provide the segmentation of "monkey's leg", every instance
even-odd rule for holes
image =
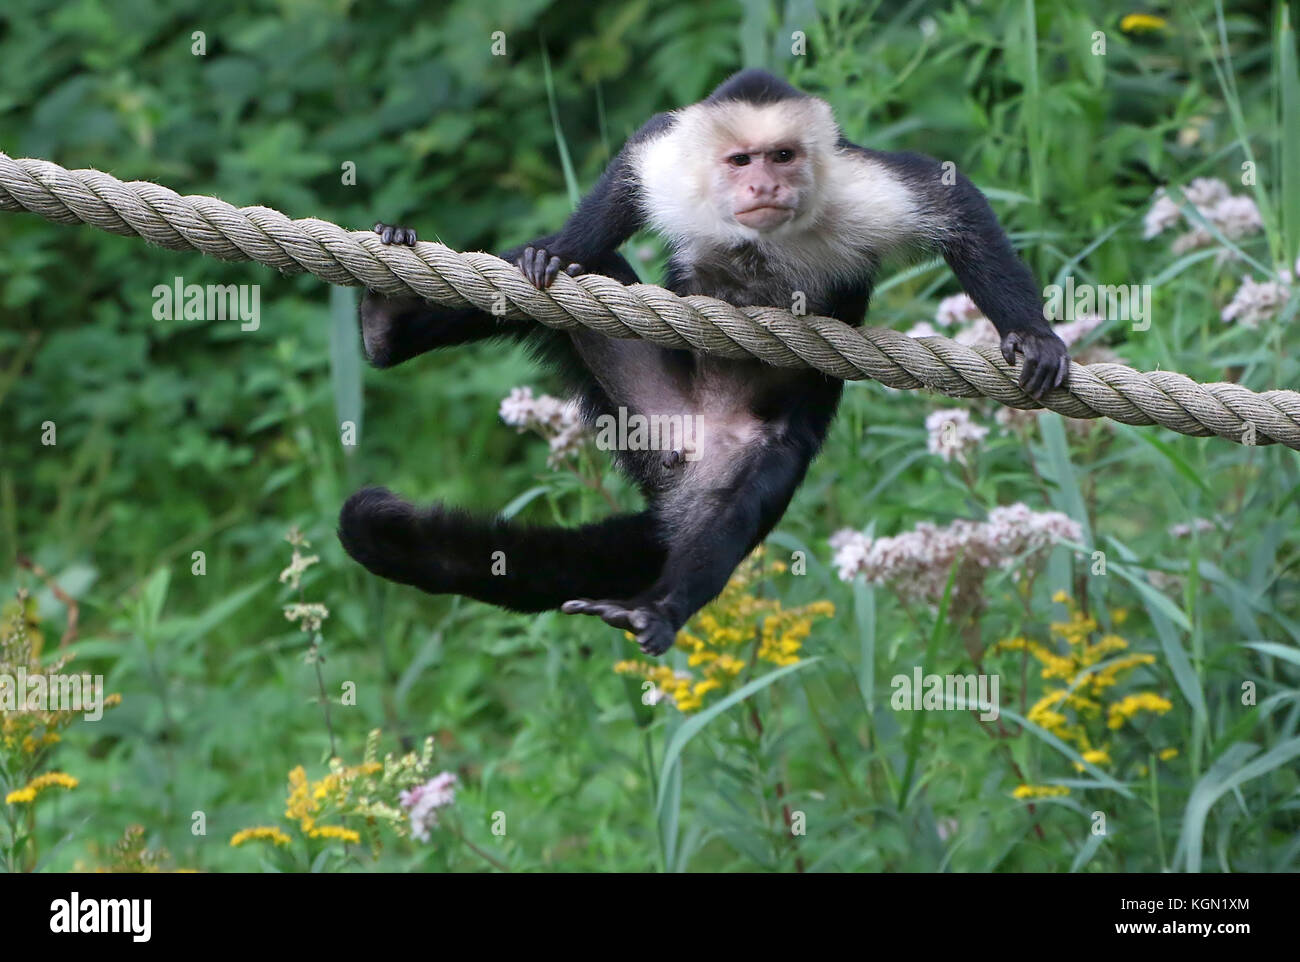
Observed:
[[[360,306],[361,330],[366,357],[374,367],[387,368],[432,350],[497,337],[525,338],[550,330],[534,323],[504,320],[478,308],[449,308],[435,305],[417,297],[391,297],[367,291]],[[517,263],[524,274],[536,283],[545,277],[548,285],[561,268],[555,258],[539,260],[550,237],[503,252],[500,256],[511,263]],[[627,285],[640,280],[625,259],[611,251],[587,265],[574,265],[573,273],[601,273]],[[414,230],[380,223],[375,228],[383,243],[413,244],[416,240]]]
[[[657,539],[655,520],[649,513],[616,516],[578,528],[534,527],[498,519],[481,519],[437,505],[421,510],[382,488],[366,488],[351,496],[341,510],[338,535],[348,553],[373,574],[435,594],[459,594],[517,611],[534,612],[558,608],[566,599],[585,594],[633,595],[653,583],[665,558]]]
[[[769,442],[736,461],[726,483],[701,490],[690,490],[688,476],[679,490],[670,495],[658,509],[660,537],[669,548],[661,571],[652,586],[626,600],[571,599],[562,606],[564,613],[597,615],[613,626],[634,632],[643,651],[658,656],[672,646],[678,630],[702,607],[719,594],[738,565],[780,519],[806,471],[813,452],[796,445]]]
[[[508,336],[511,332],[496,317],[475,308],[450,308],[440,307],[416,297],[388,297],[367,291],[360,305],[360,322],[364,353],[374,367],[388,368],[434,349],[472,342],[496,336]]]

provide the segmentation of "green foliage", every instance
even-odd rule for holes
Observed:
[[[49,650],[69,627],[71,595],[80,617],[66,651],[123,700],[101,720],[68,728],[56,764],[80,783],[3,822],[24,835],[6,863],[62,869],[99,862],[228,870],[274,864],[228,839],[246,826],[282,824],[287,774],[300,765],[321,780],[331,751],[356,766],[374,728],[398,756],[434,736],[434,766],[460,776],[456,803],[429,845],[391,844],[379,852],[297,849],[286,865],[439,869],[804,870],[1295,870],[1299,865],[1296,756],[1300,735],[1300,470],[1294,453],[1106,425],[1075,433],[1056,417],[990,434],[967,470],[927,453],[924,421],[937,399],[851,383],[840,420],[768,551],[807,553],[808,574],[778,577],[766,588],[793,607],[828,597],[839,613],[809,638],[800,668],[763,676],[695,717],[644,705],[610,667],[633,647],[603,626],[553,613],[529,618],[380,583],[348,560],[332,535],[339,505],[361,483],[382,482],[410,497],[575,524],[635,498],[608,470],[594,487],[546,466],[546,447],[503,426],[496,406],[513,385],[549,386],[522,352],[483,345],[427,356],[391,372],[363,369],[350,329],[354,292],[12,213],[0,217],[0,593],[31,590]],[[737,66],[763,63],[831,102],[851,140],[951,159],[984,189],[1043,282],[1153,284],[1153,325],[1145,332],[1112,320],[1090,337],[1132,364],[1260,388],[1300,386],[1295,302],[1256,332],[1218,317],[1252,262],[1172,253],[1163,239],[1143,241],[1141,220],[1157,184],[1217,176],[1258,202],[1267,230],[1231,243],[1266,269],[1297,258],[1295,25],[1283,9],[1221,10],[1210,0],[1178,5],[1161,31],[1123,33],[1114,5],[1091,0],[1045,3],[579,2],[484,0],[366,5],[340,0],[210,3],[193,0],[9,0],[0,11],[0,149],[358,227],[398,221],[460,249],[498,249],[555,228],[571,207],[564,157],[580,190],[648,114],[696,99]],[[890,678],[912,671],[970,673],[990,644],[1016,634],[1045,639],[1059,588],[1100,616],[1126,605],[1131,648],[1157,657],[1134,676],[1174,708],[1117,733],[1115,767],[1073,781],[1071,796],[1027,801],[1012,796],[1021,781],[1062,783],[1075,751],[1013,709],[993,728],[960,711],[910,718],[890,708]],[[885,535],[1018,501],[1068,512],[1111,563],[1104,577],[1060,548],[1028,597],[1005,571],[988,576],[981,610],[939,618],[880,588],[836,580],[826,539],[845,525]],[[261,284],[262,322],[155,320],[153,289],[180,276],[189,284]],[[956,286],[937,262],[900,271],[880,285],[872,321],[907,329]],[[320,554],[297,591],[277,582],[294,524]],[[282,614],[300,595],[330,608],[318,646]],[[652,280],[659,248],[636,238],[628,251]],[[1178,540],[1167,527],[1202,516],[1219,522]],[[340,445],[342,420],[358,425],[358,446]],[[806,33],[808,56],[791,57],[791,31]],[[995,405],[975,402],[973,418],[992,427]],[[1241,186],[1242,162],[1255,161],[1258,186]],[[791,814],[806,815],[807,834],[790,836]],[[505,31],[507,56],[491,55],[495,30]],[[1106,813],[1108,835],[1092,835],[1093,812]]]

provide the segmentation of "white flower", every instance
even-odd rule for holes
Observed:
[[[515,387],[501,403],[499,411],[502,421],[521,430],[535,430],[547,440],[550,448],[547,464],[557,468],[564,459],[575,454],[586,436],[586,428],[581,418],[579,405],[573,400],[562,400],[549,395],[534,397],[530,387]]]
[[[329,618],[329,612],[325,605],[317,603],[296,603],[285,606],[285,615],[287,620],[300,622],[300,629],[305,632],[314,632],[319,630],[324,619]]]
[[[973,422],[968,411],[964,409],[940,409],[932,412],[927,418],[925,423],[928,434],[927,447],[930,453],[938,454],[946,461],[957,460],[963,464],[967,463],[967,452],[975,448],[989,432],[989,429]]]
[[[1245,196],[1233,196],[1222,199],[1208,212],[1207,219],[1216,224],[1225,236],[1233,240],[1261,231],[1263,227],[1262,217],[1254,200]]]
[[[1242,283],[1230,302],[1221,312],[1221,317],[1224,322],[1236,321],[1246,327],[1254,329],[1259,327],[1260,323],[1276,316],[1288,299],[1291,290],[1285,281],[1289,279],[1287,274],[1283,272],[1284,281],[1267,281],[1258,283],[1248,276],[1242,278]]]
[[[548,455],[548,465],[554,468],[559,467],[565,459],[576,455],[586,437],[585,426],[575,419],[573,423],[568,424],[548,440],[550,451]]]
[[[1025,410],[1008,407],[999,407],[995,413],[994,417],[999,426],[1008,431],[1014,431],[1023,429],[1027,430],[1036,426],[1039,410]]]
[[[1181,255],[1189,251],[1207,247],[1213,242],[1213,236],[1201,226],[1197,226],[1177,237],[1171,246],[1172,252],[1176,255]]]
[[[907,336],[915,338],[934,336],[938,336],[939,333],[933,325],[927,321],[919,322],[906,332]]]
[[[1226,182],[1216,178],[1195,178],[1182,190],[1190,202],[1199,208],[1208,209],[1231,195]]]
[[[499,410],[500,417],[506,424],[523,429],[531,425],[534,415],[534,408],[535,404],[531,388],[527,387],[516,387],[502,400]]]
[[[1203,518],[1196,518],[1190,522],[1173,524],[1167,529],[1167,533],[1174,538],[1186,538],[1194,532],[1203,532],[1215,530],[1216,526],[1214,522]]]
[[[296,545],[293,551],[290,565],[280,573],[279,580],[282,584],[288,581],[293,589],[297,590],[300,586],[301,576],[310,566],[319,562],[319,557],[315,555],[305,556],[301,555]]]
[[[1197,178],[1184,188],[1185,198],[1195,207],[1202,218],[1216,226],[1225,237],[1234,240],[1263,230],[1262,218],[1254,199],[1244,195],[1231,195],[1226,184],[1221,179]],[[1182,210],[1161,187],[1154,196],[1154,203],[1144,218],[1144,239],[1150,239],[1179,223],[1183,218]],[[1209,246],[1215,241],[1213,235],[1202,226],[1188,219],[1188,230],[1177,237],[1172,246],[1173,253],[1178,254]]]
[[[1069,322],[1058,324],[1053,327],[1054,332],[1058,335],[1067,346],[1072,345],[1085,337],[1103,323],[1103,318],[1095,315],[1086,315]]]
[[[956,342],[968,346],[991,346],[996,347],[1000,345],[1001,339],[994,324],[986,318],[979,317],[963,328],[956,332],[953,338]]]
[[[963,559],[963,580],[969,587],[989,569],[1010,567],[1019,557],[1032,564],[1046,549],[1059,540],[1080,540],[1081,526],[1060,512],[1034,512],[1022,503],[993,508],[986,523],[958,520],[943,529],[924,521],[910,531],[892,537],[874,538],[847,530],[836,533],[834,563],[842,580],[850,581],[860,573],[870,582],[892,584],[903,596],[936,604],[942,598],[952,566],[959,553]],[[963,593],[960,583],[955,591]]]
[[[968,322],[982,316],[982,313],[967,293],[960,293],[943,299],[936,310],[935,321],[940,327],[950,327],[954,325]]]
[[[1144,218],[1144,226],[1143,239],[1149,240],[1158,235],[1177,223],[1182,218],[1182,213],[1177,204],[1161,188],[1156,192],[1154,203]]]

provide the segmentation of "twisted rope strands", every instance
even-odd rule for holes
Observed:
[[[1052,391],[1039,403],[1016,386],[1018,366],[1006,365],[996,349],[963,346],[943,337],[912,338],[893,329],[852,327],[822,316],[798,317],[777,308],[735,306],[706,296],[681,297],[653,285],[624,286],[597,274],[573,278],[561,273],[548,291],[537,291],[514,266],[487,253],[459,253],[439,243],[420,242],[413,248],[383,245],[372,231],[353,231],[312,218],[292,220],[276,210],[258,206],[239,208],[209,196],[183,196],[151,182],[124,182],[96,169],[70,170],[40,159],[14,159],[0,151],[0,210],[27,211],[57,223],[86,224],[118,235],[137,236],[167,249],[196,251],[228,261],[251,260],[287,273],[308,272],[334,285],[363,286],[387,295],[414,295],[451,307],[474,306],[513,320],[533,320],[565,331],[581,325],[612,337],[641,337],[672,348],[688,348],[732,358],[756,358],[779,367],[811,367],[847,381],[869,378],[898,389],[928,388],[955,398],[988,397],[1016,409],[1046,408],[1076,419],[1106,417],[1131,425],[1159,425],[1184,435],[1221,437],[1241,443],[1281,444],[1300,451],[1300,393],[1283,389],[1257,393],[1232,383],[1200,383],[1175,372],[1142,372],[1117,364],[1072,365],[1069,387]]]

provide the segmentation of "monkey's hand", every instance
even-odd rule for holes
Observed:
[[[1023,355],[1024,360],[1019,377],[1019,385],[1027,394],[1040,399],[1048,390],[1065,385],[1068,379],[1070,361],[1065,343],[1053,331],[1015,330],[1006,334],[1001,340],[1001,353],[1008,364],[1014,364],[1017,350]]]
[[[405,228],[395,225],[391,225],[380,222],[375,224],[373,230],[379,237],[382,244],[386,245],[395,244],[407,246],[413,246],[417,239],[415,229]]]
[[[577,599],[565,602],[561,607],[562,612],[569,614],[585,614],[599,617],[611,626],[635,633],[637,642],[643,652],[652,656],[662,655],[674,644],[676,631],[664,615],[652,607],[628,607],[628,603],[616,601]]]
[[[529,246],[516,262],[525,278],[539,290],[545,290],[551,285],[563,266],[563,258],[550,254],[545,248]],[[570,263],[563,271],[571,276],[577,276],[585,272],[579,263]]]

